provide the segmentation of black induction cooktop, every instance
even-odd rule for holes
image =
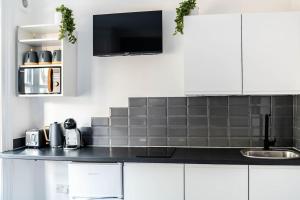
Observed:
[[[136,156],[136,157],[145,158],[171,158],[176,150],[176,148],[170,147],[148,147],[150,148],[145,148],[144,151],[139,152]]]

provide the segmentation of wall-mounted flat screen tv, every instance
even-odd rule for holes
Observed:
[[[119,13],[115,14],[93,15],[93,56],[106,56],[129,55],[151,54],[155,54],[162,53],[163,49],[162,24],[162,11],[148,11],[144,12]]]

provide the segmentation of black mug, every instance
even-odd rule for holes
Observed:
[[[33,50],[29,51],[28,51],[24,53],[23,60],[23,64],[26,65],[37,65],[38,63],[38,56],[36,51],[31,51]]]
[[[47,51],[40,51],[39,54],[39,63],[40,65],[47,64],[52,64],[52,54],[51,52],[46,50]]]
[[[53,58],[52,63],[55,64],[61,64],[62,59],[61,50],[54,50],[53,53]]]

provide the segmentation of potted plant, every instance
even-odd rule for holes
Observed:
[[[62,4],[61,6],[56,8],[56,12],[59,12],[61,15],[60,29],[59,34],[59,38],[60,40],[65,38],[66,37],[67,37],[70,43],[75,44],[77,40],[76,36],[74,34],[75,29],[75,24],[72,10],[66,7]]]
[[[186,16],[190,14],[192,10],[196,8],[196,0],[184,0],[184,1],[180,3],[178,8],[176,8],[176,19],[174,20],[176,24],[176,26],[175,31],[173,35],[176,35],[178,33],[183,34],[184,22],[184,16]]]

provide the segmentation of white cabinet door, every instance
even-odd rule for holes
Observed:
[[[184,200],[184,164],[163,164],[145,163],[147,164],[139,163],[124,163],[124,199],[127,200]]]
[[[185,170],[185,200],[248,200],[248,166],[232,165],[194,165],[186,165]]]
[[[300,72],[300,12],[288,12],[286,13],[269,13],[243,14],[242,19],[242,35],[243,57],[243,78],[244,94],[300,94],[300,80],[299,76]]]
[[[185,17],[184,38],[184,55],[185,83],[185,95],[219,95],[242,94],[242,83],[241,50],[241,14],[221,14],[219,15],[207,15],[189,16]]]
[[[96,199],[123,198],[122,178],[122,174],[123,168],[122,164],[118,163],[71,163],[68,165],[68,169],[69,185],[70,189],[69,196],[75,199],[77,198]]]
[[[300,178],[300,166],[249,166],[249,200],[299,200],[300,198],[299,188]]]

